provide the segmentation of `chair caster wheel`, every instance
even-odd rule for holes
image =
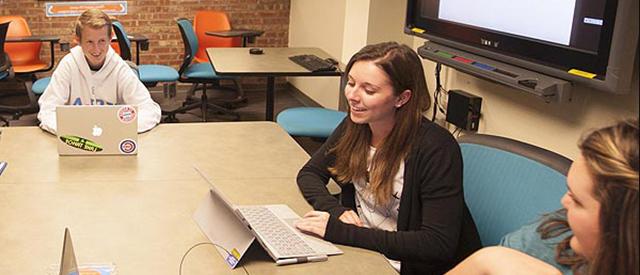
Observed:
[[[168,116],[165,118],[163,120],[164,123],[177,123],[180,121],[173,115],[169,116]]]

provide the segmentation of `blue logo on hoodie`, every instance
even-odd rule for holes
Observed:
[[[101,99],[97,99],[96,98],[95,103],[93,99],[91,99],[91,104],[89,105],[115,105],[114,103],[108,102]],[[83,105],[82,101],[80,97],[77,97],[74,101],[72,105]]]

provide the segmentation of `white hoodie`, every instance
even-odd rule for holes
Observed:
[[[62,58],[52,76],[48,86],[39,100],[40,110],[37,117],[41,123],[39,127],[54,134],[56,133],[56,107],[60,105],[106,105],[130,104],[138,107],[138,132],[143,132],[151,129],[160,122],[161,114],[160,106],[151,99],[149,92],[126,62],[109,46],[104,64],[98,71],[91,71],[80,46],[76,46],[70,50],[69,54]]]

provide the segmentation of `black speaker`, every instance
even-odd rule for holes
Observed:
[[[472,131],[477,131],[478,129],[481,108],[482,98],[468,93],[461,90],[450,90],[448,93],[448,100],[446,116],[446,121],[453,124],[462,129]]]

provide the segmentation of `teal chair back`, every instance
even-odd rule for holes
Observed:
[[[550,151],[518,141],[506,138],[487,135],[475,134],[461,137],[459,141],[463,159],[463,178],[465,199],[476,224],[483,246],[497,245],[503,236],[540,217],[541,215],[561,208],[560,200],[566,192],[566,175],[571,164],[571,160]]]
[[[198,39],[194,31],[191,21],[185,18],[181,18],[177,20],[177,21],[181,34],[184,44],[185,52],[183,62],[179,72],[180,76],[184,72],[191,63],[195,56],[198,50]]]
[[[113,20],[115,21],[112,21],[112,25],[117,38],[121,57],[125,60],[131,60],[131,42],[127,35],[123,25],[118,21]]]

